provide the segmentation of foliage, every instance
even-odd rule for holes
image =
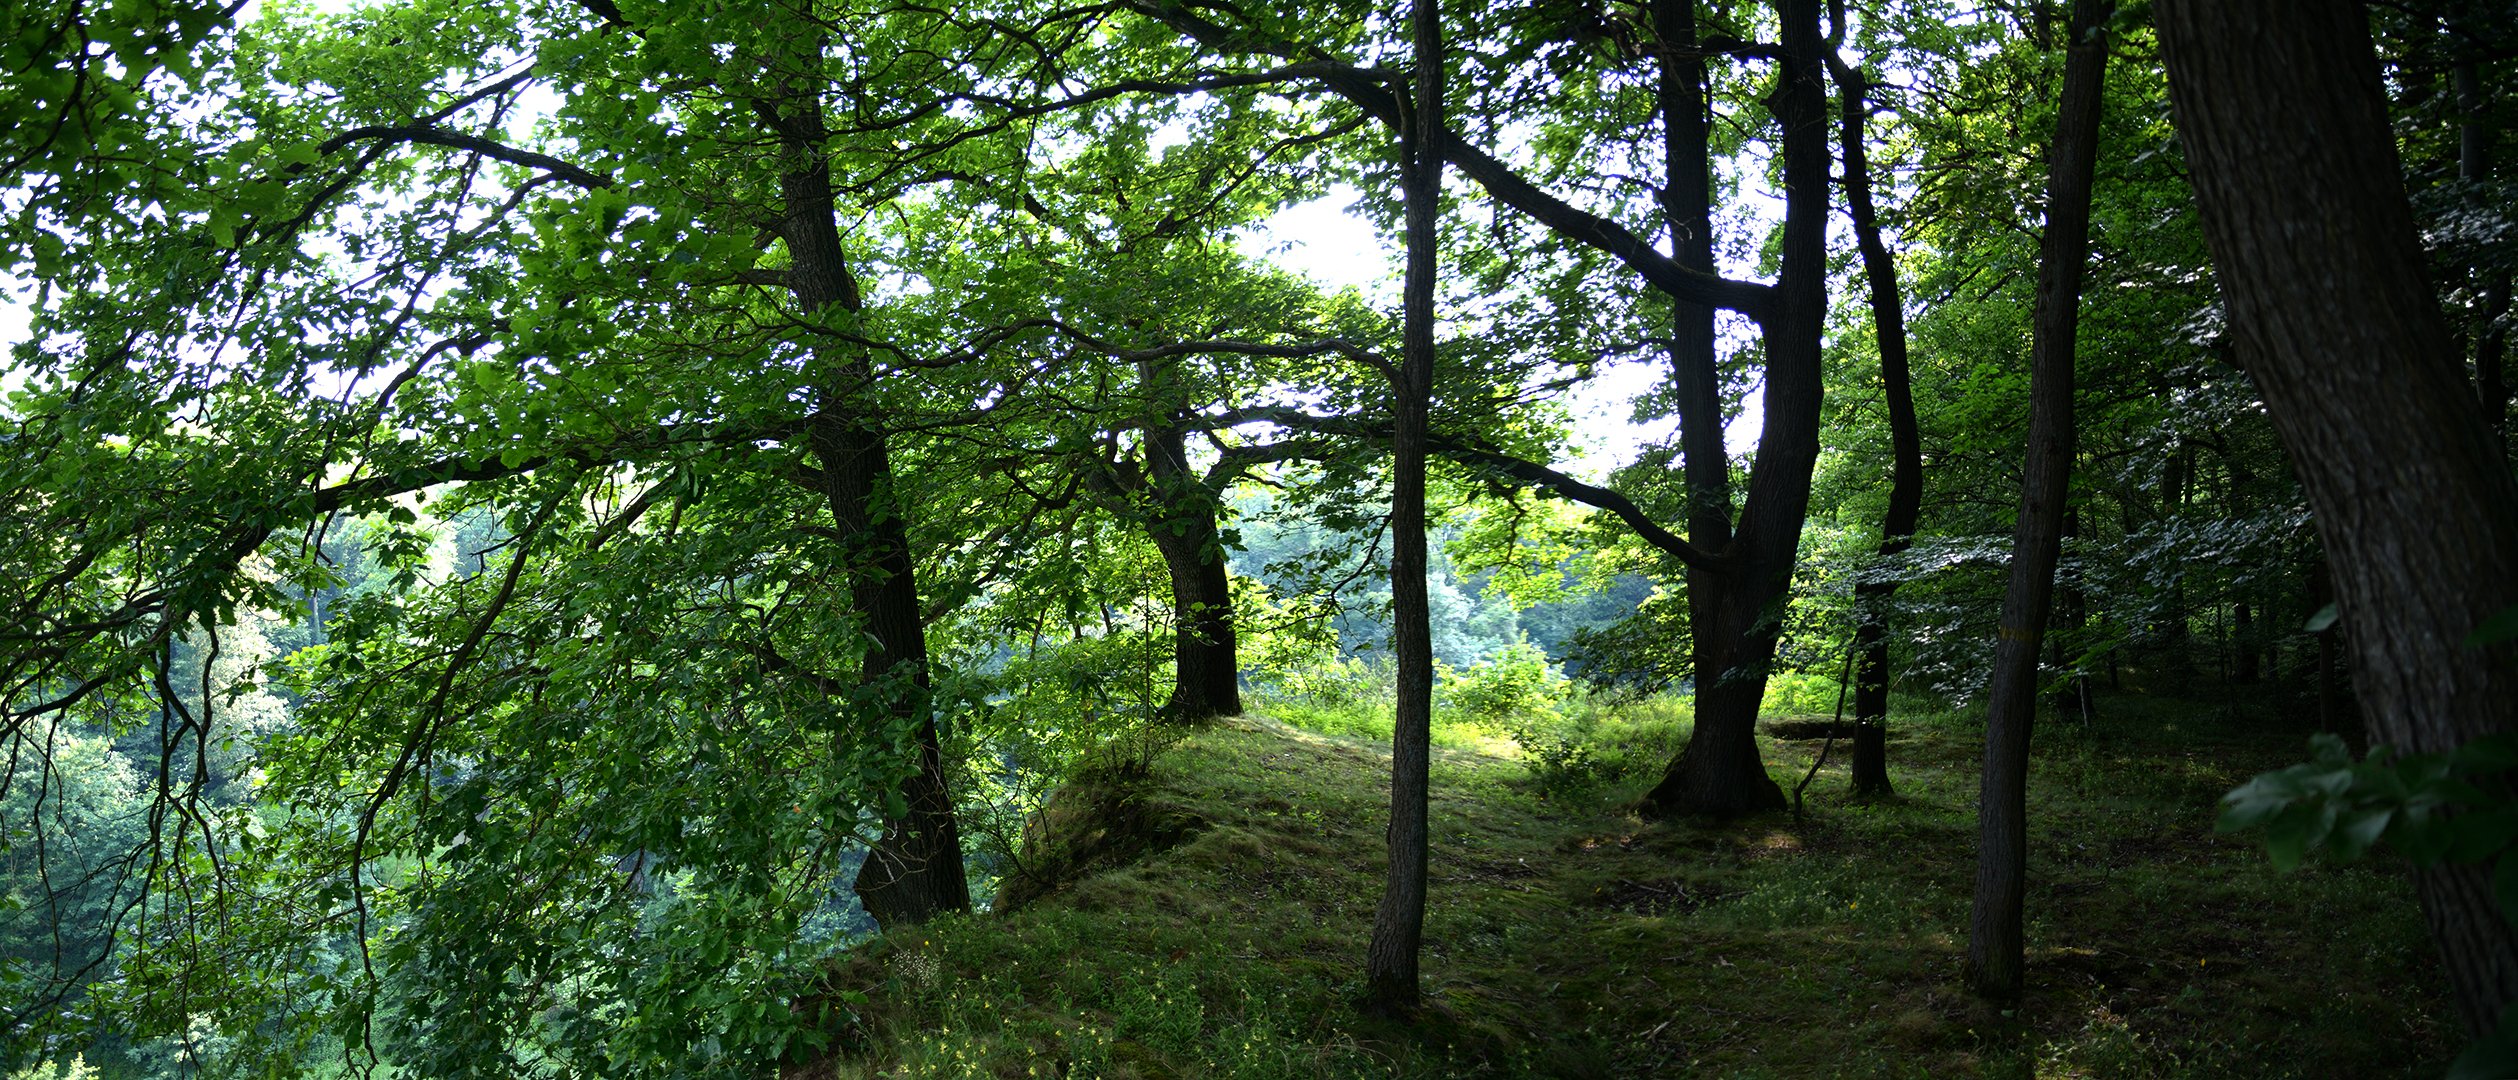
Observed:
[[[2518,919],[2518,801],[2509,796],[2509,775],[2518,768],[2518,734],[2504,734],[2470,742],[2448,753],[2398,754],[2383,745],[2357,761],[2340,738],[2323,734],[2311,740],[2312,760],[2260,775],[2227,794],[2217,828],[2224,833],[2263,828],[2263,848],[2277,867],[2291,871],[2317,850],[2347,862],[2384,845],[2423,867],[2444,862],[2492,867],[2492,887],[2504,918]],[[2518,1068],[2518,1014],[2503,1018],[2499,1030],[2466,1049],[2449,1073],[2454,1078],[2503,1076]]]
[[[1912,307],[1932,513],[1905,555],[1872,559],[1885,449],[1870,331],[1848,276],[1835,285],[1819,475],[1768,690],[1769,711],[1828,712],[1855,583],[1896,579],[1900,710],[1924,727],[1909,797],[1768,852],[1774,834],[1642,830],[1608,807],[1662,769],[1691,724],[1687,575],[1624,527],[1474,464],[1439,465],[1431,599],[1445,678],[1438,768],[1473,801],[1458,865],[1492,889],[1432,917],[1475,967],[1451,1046],[1338,1027],[1358,852],[1378,844],[1368,739],[1390,733],[1381,356],[1394,336],[1388,296],[1323,290],[1255,253],[1254,226],[1297,201],[1351,198],[1359,230],[1394,231],[1393,134],[1373,105],[1402,56],[1388,12],[1363,4],[934,7],[886,2],[286,4],[32,0],[0,14],[0,263],[28,329],[0,370],[0,971],[0,1052],[167,1074],[686,1075],[769,1071],[843,1040],[880,1067],[946,1072],[1039,1059],[1079,1072],[1557,1069],[1973,1068],[2051,1053],[2051,1070],[2210,1071],[2260,1039],[2143,974],[2136,1021],[2094,996],[2093,1033],[2039,1028],[2040,1050],[1974,1034],[1922,988],[1954,923],[1936,899],[1962,832],[1953,704],[1981,685],[2024,402],[2025,313],[2056,53],[2044,6],[1856,2],[1833,30],[1883,108],[1867,120]],[[2246,710],[2296,707],[2314,676],[2299,626],[2321,573],[2299,494],[2247,376],[2231,362],[2148,31],[2130,18],[2114,70],[2083,356],[2084,434],[2052,671],[2184,694],[2241,654],[2272,669]],[[1467,183],[1445,197],[1442,435],[1544,464],[1574,441],[1567,390],[1614,364],[1661,364],[1672,301],[1597,241],[1667,242],[1656,6],[1448,6],[1459,136],[1536,194]],[[1121,869],[1010,926],[950,919],[882,939],[848,886],[922,769],[927,725],[982,892],[1018,873],[1060,792],[1205,782],[1181,887]],[[2455,174],[2452,130],[2487,118],[2436,85],[2461,64],[2505,75],[2508,51],[2469,54],[2423,4],[2378,15],[2417,200],[2447,293],[2479,349],[2506,320],[2508,184]],[[2480,764],[2331,759],[2316,764],[2251,796],[2288,851],[2419,845],[2507,821],[2463,806]],[[1160,539],[1210,526],[1230,577],[1245,680],[1294,731],[1179,733],[1156,725],[1176,630]],[[1721,269],[1772,271],[1780,237],[1755,190],[1778,189],[1758,101],[1777,86],[1764,5],[1692,4],[1719,53],[1710,75]],[[2071,743],[2054,809],[2105,843],[2151,843],[2106,810],[2170,816],[2247,748],[2169,753],[2180,720],[2118,696],[2122,743]],[[1874,995],[1913,1022],[1847,1017],[1864,1042],[1770,1065],[1711,1020],[1648,1027],[1640,1006],[1713,1017],[1751,988],[1775,1017]],[[2403,898],[2352,870],[2294,922],[2338,941],[2393,943]],[[2144,871],[2148,899],[2291,900],[2180,838],[2202,877]],[[1656,521],[1684,517],[1672,434],[1606,478]],[[1749,414],[1765,347],[1726,315],[1718,410]],[[2420,1008],[2352,998],[2304,1014],[2427,1032]],[[867,670],[907,623],[928,641],[915,669]],[[1641,975],[1642,938],[1697,982],[1672,993]],[[2270,918],[2249,926],[2290,962],[2329,959]],[[1576,985],[1580,1009],[1497,974],[1516,966]],[[880,967],[880,993],[820,993],[826,974]],[[907,617],[876,626],[866,595],[905,591]],[[880,458],[857,509],[838,468]],[[1632,403],[1649,423],[1674,410],[1666,383]],[[1782,967],[1705,963],[1748,950],[1780,950]],[[902,533],[902,563],[881,563],[876,524]],[[1229,927],[1165,925],[1177,905]],[[2164,955],[2221,945],[2144,937]]]

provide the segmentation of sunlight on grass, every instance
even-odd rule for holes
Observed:
[[[1972,868],[1975,719],[1953,712],[1902,717],[1890,745],[1898,798],[1853,801],[1839,759],[1812,786],[1807,821],[1772,815],[1724,825],[1643,822],[1625,809],[1685,736],[1685,702],[1563,705],[1560,733],[1586,740],[1580,786],[1538,770],[1525,744],[1455,721],[1436,759],[1426,976],[1437,1007],[1413,1030],[1373,1023],[1353,1012],[1362,949],[1379,891],[1388,760],[1372,707],[1261,703],[1174,746],[1130,798],[1158,811],[1102,820],[1104,830],[1172,815],[1197,826],[1147,839],[1131,862],[1082,870],[1009,918],[950,918],[852,957],[830,974],[832,993],[853,996],[834,1056],[792,1076],[1320,1077],[1621,1076],[2149,1077],[2434,1075],[2454,1040],[2436,977],[2407,960],[2429,955],[2405,882],[2369,865],[2276,874],[2251,847],[2210,833],[2210,773],[2186,761],[2279,761],[2289,737],[2228,732],[2211,748],[2104,729],[2046,741],[2034,774],[2029,1001],[2017,1015],[1992,1014],[1957,991]],[[1796,781],[1818,744],[1766,740],[1769,765]]]

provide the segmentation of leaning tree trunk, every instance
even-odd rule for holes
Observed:
[[[1892,467],[1890,493],[1877,554],[1883,563],[1910,548],[1920,514],[1922,479],[1919,427],[1912,396],[1907,334],[1894,260],[1882,240],[1873,201],[1867,158],[1868,80],[1859,70],[1836,60],[1829,65],[1840,87],[1842,151],[1847,204],[1863,264],[1879,353],[1881,385],[1890,427]],[[1872,797],[1894,794],[1886,763],[1886,730],[1891,663],[1888,613],[1898,583],[1878,568],[1855,588],[1857,667],[1853,693],[1856,721],[1852,744],[1851,779],[1855,793]]]
[[[2048,207],[2041,247],[2031,360],[2031,414],[2021,502],[1991,681],[1979,814],[1980,835],[1966,980],[1978,995],[1996,1001],[2017,1001],[2023,986],[2026,827],[2025,791],[2031,723],[2036,708],[2039,647],[2054,583],[2075,443],[2073,393],[2077,311],[2083,277],[2107,43],[2104,31],[2112,0],[2075,0],[2055,139],[2049,161]]]
[[[813,420],[809,438],[825,479],[824,488],[839,532],[856,540],[849,555],[852,598],[870,643],[862,664],[860,682],[889,703],[892,721],[909,727],[917,760],[898,788],[901,810],[888,816],[853,885],[867,913],[886,929],[916,923],[945,912],[969,910],[970,900],[955,814],[943,768],[939,732],[929,696],[928,656],[914,571],[882,433],[861,419],[826,407]]]
[[[839,534],[847,538],[847,571],[854,608],[869,642],[861,667],[861,684],[887,703],[891,721],[910,735],[916,759],[897,789],[899,812],[889,814],[853,885],[866,911],[887,929],[970,907],[968,883],[929,693],[928,650],[906,527],[882,429],[852,405],[843,386],[867,372],[862,357],[852,353],[821,364],[817,409],[809,424],[808,443],[819,465],[821,487]],[[786,209],[781,231],[790,252],[789,285],[804,312],[859,311],[863,305],[838,233],[827,159],[809,132],[820,129],[817,107],[781,124],[787,150],[796,164],[781,180]]]
[[[1187,465],[1185,431],[1175,428],[1147,433],[1148,485],[1155,507],[1148,531],[1166,566],[1173,595],[1175,678],[1171,695],[1162,712],[1167,721],[1190,723],[1241,713],[1236,636],[1227,565],[1218,524],[1217,497]]]
[[[2518,727],[2518,645],[2469,646],[2467,636],[2489,617],[2518,605],[2518,488],[2469,386],[2447,322],[2427,281],[2362,7],[2350,0],[2162,0],[2156,11],[2176,118],[2223,292],[2231,334],[2308,494],[2354,653],[2358,694],[2371,742],[2410,752],[2442,751]],[[2488,867],[2466,864],[2417,870],[2417,887],[2468,1030],[2486,1032],[2518,996],[2518,936],[2493,901]]]
[[[1695,719],[1689,741],[1639,807],[1647,813],[1723,816],[1787,805],[1780,787],[1766,772],[1755,739],[1757,712],[1786,606],[1817,455],[1822,394],[1821,333],[1826,314],[1825,243],[1831,158],[1826,121],[1825,75],[1817,0],[1777,0],[1783,33],[1777,87],[1767,100],[1782,129],[1785,186],[1783,238],[1776,301],[1760,317],[1767,348],[1765,421],[1739,522],[1721,555],[1727,564],[1720,573],[1690,575],[1695,663]]]
[[[1401,357],[1393,374],[1393,467],[1391,575],[1396,688],[1386,882],[1373,925],[1365,966],[1364,1009],[1382,1015],[1411,1016],[1420,1004],[1419,962],[1428,881],[1430,718],[1434,670],[1426,573],[1425,482],[1433,372],[1437,219],[1443,161],[1435,134],[1443,130],[1443,49],[1437,0],[1415,0],[1411,17],[1416,67],[1412,98],[1401,140],[1406,256]]]

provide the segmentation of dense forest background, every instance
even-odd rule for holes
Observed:
[[[1687,1075],[2509,1075],[2518,1061],[2518,491],[2508,439],[2518,8],[2492,0],[2356,3],[1863,0],[990,4],[413,0],[346,4],[30,0],[0,14],[0,266],[12,330],[0,372],[0,1076]],[[1327,199],[1391,253],[1389,279],[1337,286],[1288,268],[1276,224]],[[1612,440],[1575,400],[1639,365],[1656,373]]]

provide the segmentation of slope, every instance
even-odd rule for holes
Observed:
[[[1647,824],[1618,808],[1651,778],[1595,768],[1593,791],[1539,781],[1505,743],[1458,736],[1434,760],[1434,863],[1425,966],[1438,1009],[1413,1031],[1375,1025],[1350,1008],[1380,874],[1388,753],[1377,744],[1247,716],[1197,732],[1137,769],[1107,769],[1069,787],[1035,825],[1029,860],[1048,883],[998,915],[946,920],[872,944],[829,974],[830,1048],[791,1077],[1840,1076],[2435,1076],[2455,1041],[2437,970],[2399,867],[2362,865],[2276,873],[2247,838],[2214,837],[2209,826],[2219,793],[2296,752],[2297,733],[2233,725],[2223,713],[2127,699],[2107,714],[2139,724],[2046,732],[2032,779],[2030,994],[2018,1015],[1991,1015],[1955,990],[1964,940],[1978,718],[1949,713],[1909,725],[1892,746],[1900,797],[1852,802],[1838,765],[1820,775],[1805,822],[1774,814],[1724,825]],[[1768,736],[1767,753],[1788,789],[1819,744]]]

